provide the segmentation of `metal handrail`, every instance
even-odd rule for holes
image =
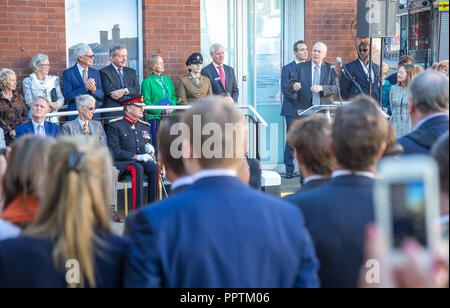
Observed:
[[[269,126],[262,116],[257,111],[253,106],[247,105],[238,105],[237,108],[244,110],[248,110],[253,113],[260,123],[266,127]],[[143,110],[186,110],[191,108],[191,106],[146,106]],[[50,113],[45,116],[47,117],[56,117],[71,116],[78,115],[78,111],[67,111],[63,112]],[[117,112],[123,111],[123,107],[117,107],[113,108],[100,108],[95,110],[96,114],[104,113]]]

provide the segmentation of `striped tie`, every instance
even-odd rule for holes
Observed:
[[[86,87],[88,86],[88,81],[87,70],[83,70],[83,80]]]
[[[84,122],[83,129],[84,134],[87,134],[88,132],[87,128],[87,124],[85,123]]]

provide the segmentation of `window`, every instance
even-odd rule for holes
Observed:
[[[84,43],[90,46],[95,56],[93,68],[100,69],[110,64],[109,49],[115,45],[123,44],[127,46],[128,58],[127,66],[136,70],[138,76],[142,75],[142,58],[141,54],[142,38],[141,27],[139,27],[139,21],[142,15],[142,8],[141,1],[133,0],[65,0],[66,18],[66,31],[67,63],[69,67],[76,64],[77,59],[74,53],[78,45]]]

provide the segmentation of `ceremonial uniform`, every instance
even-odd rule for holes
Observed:
[[[157,199],[157,189],[159,168],[155,161],[137,161],[135,158],[136,155],[146,154],[146,144],[151,144],[150,125],[144,121],[138,120],[134,121],[128,116],[110,121],[108,128],[108,145],[114,157],[116,168],[120,171],[119,178],[131,174],[132,179],[133,197],[133,209],[139,208],[146,203],[143,197],[143,191],[144,173],[148,178],[148,202],[151,203]]]
[[[201,75],[198,77],[192,72],[190,67],[190,73],[181,77],[178,83],[178,95],[179,99],[183,105],[190,104],[203,98],[207,96],[213,95],[211,82],[208,77]],[[186,60],[186,67],[195,64],[203,64],[203,56],[199,53],[194,53]]]

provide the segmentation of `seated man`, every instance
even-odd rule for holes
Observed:
[[[37,96],[32,102],[31,106],[31,110],[32,120],[24,124],[22,124],[16,127],[16,140],[23,136],[27,134],[32,134],[39,135],[45,137],[58,137],[61,132],[59,125],[51,123],[45,120],[46,116],[50,111],[49,102],[46,97]]]
[[[299,168],[305,177],[302,187],[295,195],[299,195],[304,192],[324,184],[330,179],[334,166],[334,159],[330,153],[329,144],[331,141],[331,126],[327,117],[323,115],[315,115],[296,121],[288,133],[287,139],[290,146],[296,150],[294,155],[299,163]],[[296,197],[292,196],[290,200]]]
[[[144,105],[142,97],[138,97],[130,100],[124,103],[124,111],[127,116],[110,121],[108,128],[108,145],[115,161],[115,165],[119,172],[119,179],[127,175],[131,175],[132,179],[133,195],[133,210],[144,205],[145,201],[143,195],[144,173],[148,178],[148,202],[151,203],[157,199],[157,192],[159,169],[154,156],[154,149],[151,143],[150,124],[139,119],[144,115]]]
[[[153,206],[138,211],[132,224],[131,243],[127,253],[125,268],[125,287],[213,288],[254,288],[319,287],[317,276],[318,265],[313,247],[301,213],[296,207],[284,201],[248,187],[237,176],[236,169],[241,166],[245,145],[245,120],[239,110],[225,98],[215,96],[199,101],[183,114],[181,128],[181,135],[174,143],[170,155],[177,158],[182,155],[185,168],[193,178],[193,184],[185,190],[168,198]]]
[[[305,193],[286,198],[299,206],[305,217],[306,226],[312,237],[320,264],[319,277],[324,288],[356,288],[358,284],[358,279],[360,267],[363,262],[363,249],[365,229],[368,223],[374,222],[373,194],[374,180],[377,162],[385,152],[388,135],[388,123],[376,106],[377,102],[366,96],[356,98],[354,102],[341,108],[336,111],[330,145],[330,151],[335,157],[337,166],[329,182]]]
[[[78,112],[78,116],[75,120],[68,122],[63,125],[62,130],[63,135],[84,135],[95,136],[99,138],[99,142],[106,147],[107,145],[107,140],[105,132],[101,123],[92,119],[94,115],[96,107],[96,99],[89,95],[81,95],[76,97],[75,101]]]

